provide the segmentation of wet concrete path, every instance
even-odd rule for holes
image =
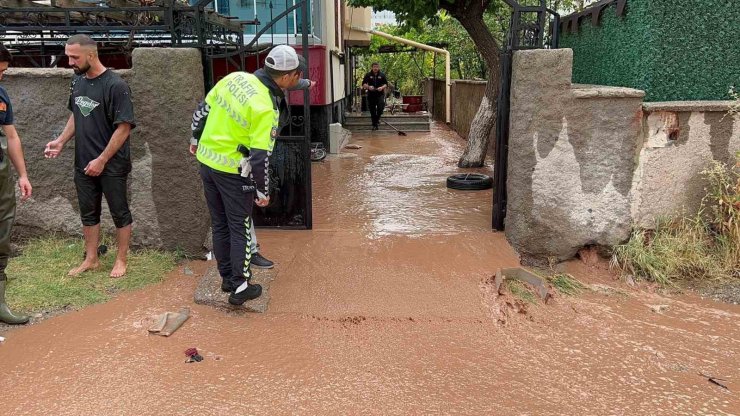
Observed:
[[[268,313],[233,316],[192,302],[192,294],[206,262],[190,263],[197,276],[187,276],[178,269],[163,283],[86,309],[3,334],[8,339],[0,345],[0,413],[11,415],[192,415],[257,414],[350,415],[466,414],[470,415],[551,414],[740,414],[740,307],[711,303],[688,297],[670,297],[620,286],[602,266],[568,265],[570,270],[586,282],[611,285],[622,291],[591,292],[575,298],[558,298],[546,306],[530,306],[526,314],[511,313],[491,292],[487,279],[499,267],[517,266],[517,257],[501,234],[490,232],[491,191],[464,193],[446,190],[443,180],[452,173],[463,143],[447,130],[436,126],[431,134],[355,136],[354,142],[364,147],[314,165],[314,230],[309,232],[259,232],[265,254],[277,261],[277,276],[272,286]],[[194,316],[171,338],[149,336],[146,330],[154,314],[190,305]],[[196,346],[206,358],[202,363],[184,364],[184,349]],[[699,372],[726,379],[730,392],[708,382]],[[655,303],[669,306],[661,314],[649,311]]]

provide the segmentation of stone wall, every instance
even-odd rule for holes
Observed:
[[[134,220],[133,245],[183,250],[188,253],[200,253],[209,225],[195,159],[187,151],[191,117],[194,108],[204,95],[202,62],[199,51],[192,49],[141,48],[133,51],[133,69],[118,71],[131,86],[137,125],[130,138],[133,167],[129,182],[131,207]],[[17,128],[22,140],[34,193],[32,200],[18,205],[16,237],[20,237],[55,232],[72,235],[82,235],[73,178],[74,141],[70,142],[57,160],[46,160],[43,155],[45,144],[61,132],[70,114],[66,107],[72,71],[64,69],[9,69],[2,82],[13,102]],[[105,206],[102,225],[109,232],[115,231]]]
[[[728,116],[730,102],[701,102],[668,102],[644,104],[643,132],[644,144],[639,155],[632,195],[632,216],[637,225],[648,228],[654,227],[656,218],[667,215],[680,214],[692,214],[698,211],[708,183],[702,173],[714,160],[731,165],[736,164],[736,153],[740,151],[740,116]]]
[[[731,102],[720,101],[643,103],[644,92],[635,89],[571,84],[573,52],[569,49],[516,51],[513,64],[507,191],[506,236],[525,262],[541,263],[549,259],[562,260],[572,257],[584,246],[611,246],[627,241],[634,226],[652,228],[660,216],[696,213],[705,194],[706,181],[701,173],[714,160],[733,165],[740,150],[740,116],[727,116]]]
[[[541,262],[548,259],[563,260],[573,257],[581,247],[589,245],[610,246],[626,240],[631,231],[630,197],[635,159],[639,151],[643,91],[622,88],[571,85],[572,51],[568,49],[521,51],[515,53],[513,63],[507,190],[506,236],[525,262]]]

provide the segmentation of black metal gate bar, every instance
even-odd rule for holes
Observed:
[[[547,8],[545,0],[539,0],[539,6],[523,6],[516,0],[504,0],[512,9],[509,29],[500,58],[500,85],[497,99],[496,140],[494,162],[494,184],[492,218],[492,228],[499,231],[504,231],[507,201],[506,185],[507,181],[511,83],[513,54],[515,50],[550,48],[557,48],[559,37],[559,16],[557,12],[551,9]],[[536,19],[527,19],[528,15],[535,15]],[[548,15],[552,19],[551,24],[547,24]],[[549,29],[549,37],[545,35]]]
[[[309,49],[308,34],[310,29],[309,18],[309,0],[302,0],[302,25],[301,29],[302,35],[302,54],[306,61],[308,72],[309,54]],[[310,110],[310,96],[308,92],[303,91],[304,125],[305,136],[303,141],[305,158],[310,161],[310,139],[311,135]],[[312,229],[312,187],[311,166],[309,161],[306,170],[306,187],[305,191],[306,195],[305,201],[306,219],[306,229]],[[303,74],[307,77],[310,74]],[[329,64],[332,65],[331,58]]]

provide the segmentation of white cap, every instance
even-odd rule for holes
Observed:
[[[291,71],[298,68],[300,62],[295,49],[287,45],[276,45],[269,53],[265,61],[265,66],[272,69],[280,71]]]

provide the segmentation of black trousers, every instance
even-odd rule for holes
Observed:
[[[384,109],[385,103],[384,96],[381,94],[376,95],[376,94],[369,93],[367,97],[368,105],[371,116],[372,124],[374,126],[378,126],[381,117]]]
[[[205,196],[211,217],[213,238],[213,249],[219,272],[223,280],[237,286],[251,279],[252,275],[250,268],[250,264],[252,256],[252,211],[256,193],[252,181],[237,174],[231,174],[217,171],[205,165],[200,164],[200,174],[203,182]]]

